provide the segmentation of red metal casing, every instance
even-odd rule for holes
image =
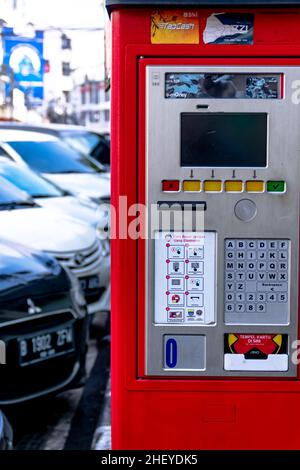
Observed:
[[[127,196],[128,207],[138,202],[145,203],[145,68],[148,64],[199,65],[220,65],[259,66],[300,65],[300,8],[280,8],[275,9],[261,8],[254,11],[250,8],[229,10],[255,12],[255,33],[253,46],[227,45],[196,45],[151,45],[151,8],[115,8],[111,14],[113,37],[112,86],[112,203],[117,209],[113,232],[124,234],[112,241],[112,449],[205,449],[300,449],[300,434],[298,430],[300,419],[300,376],[296,379],[223,378],[152,378],[144,376],[145,342],[145,240],[126,239],[127,221],[118,220],[119,206],[119,196]],[[204,28],[204,19],[214,12],[228,10],[196,8],[200,15],[200,30]]]

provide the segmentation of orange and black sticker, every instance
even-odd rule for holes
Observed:
[[[225,335],[225,354],[243,354],[246,359],[267,359],[270,354],[287,354],[288,335],[282,334],[244,334],[230,333]]]
[[[192,10],[187,11],[177,10],[155,10],[151,16],[151,40],[152,44],[199,44],[200,40],[198,11]]]

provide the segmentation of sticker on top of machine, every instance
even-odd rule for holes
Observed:
[[[228,45],[232,44],[249,45],[253,45],[254,23],[254,15],[250,13],[214,13],[208,17],[206,22],[206,26],[203,33],[203,40],[205,44],[224,44]]]
[[[151,44],[200,44],[199,21],[198,11],[190,10],[186,11],[178,10],[156,10],[151,15]]]

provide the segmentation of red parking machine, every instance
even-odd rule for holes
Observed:
[[[112,427],[113,449],[300,449],[300,393],[298,341],[300,105],[300,1],[142,0],[106,0],[112,23],[113,47],[112,74],[112,202],[117,210],[113,215],[112,266]]]

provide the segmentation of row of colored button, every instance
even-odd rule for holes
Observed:
[[[182,191],[187,192],[197,193],[203,190],[204,192],[213,193],[221,193],[223,190],[228,193],[240,193],[244,191],[251,193],[263,193],[266,191],[269,193],[284,193],[286,190],[286,182],[281,180],[279,181],[272,180],[267,182],[259,180],[250,180],[245,182],[241,180],[229,180],[225,181],[217,180],[207,180],[203,182],[199,180],[186,180],[182,182]],[[178,180],[162,180],[162,188],[163,192],[181,192],[181,182]]]

